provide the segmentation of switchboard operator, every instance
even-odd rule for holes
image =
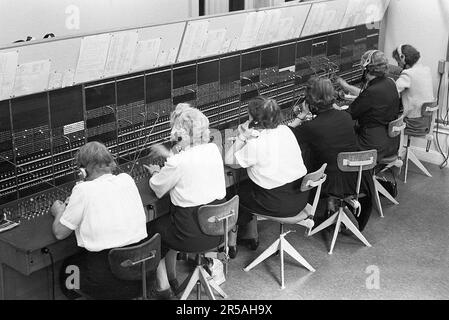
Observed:
[[[323,208],[329,214],[333,214],[336,209],[335,198],[345,198],[354,194],[356,189],[358,172],[342,172],[337,166],[337,157],[340,152],[352,152],[359,151],[357,144],[357,139],[354,129],[354,122],[348,112],[338,110],[334,108],[335,96],[335,91],[331,81],[326,78],[312,78],[307,85],[305,101],[301,112],[296,119],[289,124],[293,129],[303,152],[303,156],[308,172],[316,171],[325,163],[327,163],[326,172],[327,178],[322,187],[321,198],[325,201],[321,201],[320,210],[315,215],[316,224],[325,219]],[[355,225],[363,232],[371,214],[373,185],[372,180],[372,172],[364,171],[362,177],[361,191],[365,196],[359,199],[362,209],[358,217],[349,212],[348,217],[353,217],[357,220]],[[303,120],[310,111],[315,117],[310,121]]]
[[[152,146],[152,154],[166,158],[165,165],[161,168],[156,165],[149,166],[148,168],[152,176],[149,182],[151,188],[159,198],[169,192],[171,202],[169,214],[164,215],[148,223],[148,232],[150,236],[156,233],[161,234],[162,244],[162,255],[166,257],[166,266],[172,290],[176,292],[179,286],[176,277],[176,258],[177,252],[197,252],[220,246],[223,237],[206,235],[201,231],[198,220],[198,210],[200,206],[210,204],[218,204],[225,201],[226,189],[222,157],[216,144],[210,142],[209,121],[205,115],[197,109],[180,104],[172,114],[171,119],[171,140],[177,143],[170,151],[161,145]],[[164,297],[170,297],[169,289],[159,288],[160,291],[165,291]]]
[[[111,154],[105,146],[98,142],[89,142],[80,148],[75,157],[75,161],[85,175],[84,182],[78,183],[73,189],[69,200],[64,203],[58,200],[52,206],[51,211],[54,216],[53,231],[56,238],[60,240],[65,238],[75,231],[78,246],[82,248],[82,252],[65,260],[61,269],[61,289],[71,298],[73,293],[65,289],[65,266],[72,265],[79,267],[80,283],[80,288],[82,292],[96,299],[112,299],[134,297],[141,291],[140,282],[125,281],[115,278],[109,266],[108,255],[110,249],[139,243],[147,238],[146,223],[146,217],[138,190],[132,177],[124,173],[113,175],[116,164]]]

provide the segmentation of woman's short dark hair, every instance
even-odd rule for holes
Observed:
[[[306,102],[310,105],[314,106],[320,110],[328,109],[332,106],[335,101],[335,92],[334,88],[330,79],[326,78],[322,78],[314,77],[309,80],[307,84],[306,95]]]
[[[103,170],[113,170],[116,168],[116,164],[114,158],[105,145],[101,143],[96,141],[92,141],[87,143],[81,147],[78,151],[75,156],[75,160],[76,164],[80,167],[89,168],[87,167]]]
[[[406,44],[407,45],[402,45],[401,48],[402,53],[405,57],[405,63],[411,67],[417,63],[420,58],[420,53],[417,49],[410,45]],[[401,60],[399,55],[398,48],[396,48],[393,52],[392,54],[393,58],[399,61]]]
[[[272,129],[277,128],[282,121],[282,116],[281,111],[277,103],[274,99],[269,99],[263,96],[259,96],[249,101],[248,107],[248,111],[252,118],[254,123],[259,127],[263,129]]]

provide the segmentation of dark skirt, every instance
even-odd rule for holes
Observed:
[[[422,136],[423,136],[429,133],[430,129],[430,117],[406,118],[408,117],[404,118],[404,122],[406,123],[406,127],[404,133],[405,135]]]
[[[203,233],[200,228],[198,220],[198,209],[202,206],[188,207],[184,208],[171,204],[169,213],[147,223],[147,231],[150,237],[157,233],[161,234],[161,252],[163,257],[171,249],[182,252],[200,252],[209,250],[218,247],[222,242],[223,236],[210,236]],[[213,201],[211,204],[219,204],[225,202],[225,199]]]
[[[60,283],[62,292],[70,299],[78,297],[73,290],[66,288],[66,281],[71,282],[70,276],[75,275],[70,272],[67,275],[66,271],[68,266],[75,266],[79,268],[79,282],[82,293],[94,299],[102,300],[121,299],[130,299],[138,297],[142,294],[141,281],[129,281],[116,278],[111,271],[108,258],[109,249],[98,252],[92,252],[82,249],[82,251],[66,259],[63,263],[60,273]]]
[[[388,135],[388,128],[385,126],[378,126],[380,127],[365,128],[358,128],[358,133],[357,137],[358,143],[360,150],[364,150],[377,149],[377,162],[386,157],[392,156],[397,154],[399,147],[400,137],[390,138]]]
[[[303,179],[300,179],[295,181],[273,189],[265,189],[259,186],[250,179],[240,184],[238,193],[239,197],[239,215],[237,223],[239,225],[246,225],[252,218],[252,214],[255,213],[268,216],[277,217],[291,217],[295,216],[303,210],[307,204],[309,195],[309,192],[301,192],[300,187]]]

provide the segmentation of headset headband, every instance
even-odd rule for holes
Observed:
[[[366,59],[362,65],[364,69],[372,63],[372,59],[373,55],[377,52],[379,52],[379,50],[370,50]]]
[[[403,44],[400,44],[397,49],[398,55],[399,55],[399,59],[400,59],[402,63],[405,63],[405,56],[402,51]]]

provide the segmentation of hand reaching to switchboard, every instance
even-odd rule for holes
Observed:
[[[161,168],[159,165],[153,164],[149,164],[151,165],[143,165],[143,167],[151,174],[149,175],[154,175],[156,173],[160,172]]]

